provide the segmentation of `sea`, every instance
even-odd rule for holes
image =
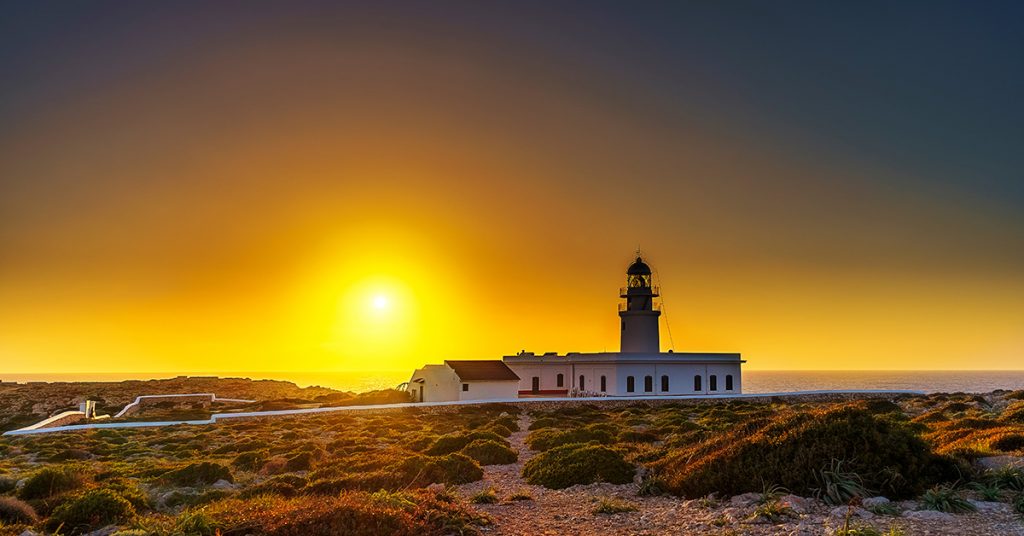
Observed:
[[[744,370],[743,375],[743,392],[748,393],[766,393],[817,390],[877,389],[886,390],[913,390],[927,392],[959,392],[982,393],[999,389],[1014,390],[1024,389],[1024,370],[1004,371],[889,371],[841,371],[777,370],[772,371]],[[30,382],[115,381],[172,378],[178,376],[211,376],[292,381],[301,387],[322,386],[344,391],[361,392],[395,387],[409,378],[409,370],[386,370],[382,371],[284,372],[237,372],[103,373],[9,374],[0,372],[0,382]]]

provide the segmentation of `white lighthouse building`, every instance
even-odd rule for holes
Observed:
[[[742,360],[739,353],[661,352],[659,330],[660,304],[655,302],[660,290],[652,284],[652,271],[639,255],[627,270],[626,286],[620,289],[619,296],[625,300],[619,306],[621,338],[620,352],[548,354],[521,353],[503,358],[504,363],[520,377],[518,396],[569,396],[573,395],[624,396],[730,394],[742,392]]]
[[[621,332],[619,352],[585,353],[572,352],[562,355],[555,353],[539,354],[524,352],[497,360],[461,361],[446,361],[444,365],[428,365],[415,371],[406,387],[415,401],[430,401],[555,396],[656,396],[733,394],[742,393],[741,354],[735,353],[661,352],[659,322],[662,311],[655,299],[659,297],[659,289],[652,284],[652,270],[638,255],[627,271],[626,286],[620,289],[619,315]]]

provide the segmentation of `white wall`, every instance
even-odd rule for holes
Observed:
[[[710,365],[679,363],[667,363],[663,364],[618,364],[617,392],[608,394],[620,396],[641,395],[683,395],[742,392],[740,363],[727,363]],[[662,391],[661,378],[664,374],[669,377],[669,391]],[[635,388],[633,392],[627,391],[628,376],[633,376],[635,380]],[[653,383],[651,392],[645,390],[645,376],[652,376]],[[726,375],[733,375],[733,390],[726,390]],[[717,390],[710,391],[710,375],[715,375],[717,379]],[[694,379],[697,375],[701,376],[701,390],[695,390]]]
[[[460,400],[461,384],[453,369],[445,365],[427,365],[415,371],[409,382],[408,391],[412,393],[415,401],[432,402],[453,401]],[[418,397],[421,387],[423,395],[422,399]],[[417,382],[421,378],[423,382]]]
[[[465,382],[459,383],[459,400],[480,400],[517,398],[518,394],[519,382],[514,380],[509,381],[485,381]],[[468,390],[463,391],[463,384],[468,385]]]
[[[561,363],[539,364],[535,363],[527,364],[517,364],[506,361],[506,365],[510,367],[519,377],[518,391],[526,393],[532,390],[532,377],[540,377],[540,391],[545,392],[561,390],[568,391],[573,385],[571,365]],[[563,386],[559,387],[557,381],[557,374],[563,374]]]

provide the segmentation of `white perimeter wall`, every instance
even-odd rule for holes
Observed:
[[[540,391],[567,390],[572,388],[573,384],[571,378],[571,365],[563,363],[537,364],[516,364],[505,361],[506,365],[510,367],[520,378],[518,386],[518,391],[530,391],[532,387],[532,377],[540,377]],[[562,387],[557,386],[557,375],[560,373],[564,375],[564,383]]]

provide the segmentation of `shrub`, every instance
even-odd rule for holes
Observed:
[[[814,410],[784,411],[773,418],[758,418],[735,425],[733,432],[716,435],[700,443],[672,450],[663,460],[654,464],[669,491],[693,498],[716,492],[731,495],[754,491],[761,481],[775,482],[798,494],[809,494],[820,487],[820,470],[834,459],[845,459],[844,470],[862,476],[862,487],[884,491],[889,497],[906,498],[935,483],[955,477],[955,464],[950,460],[934,454],[927,443],[911,430],[890,418],[874,414],[861,402],[829,406]]]
[[[524,489],[519,490],[511,495],[508,499],[510,501],[532,501],[533,498],[528,489]]]
[[[921,503],[925,509],[951,513],[957,513],[972,512],[976,510],[974,506],[960,495],[959,491],[952,487],[947,485],[937,485],[923,494],[921,498]]]
[[[789,506],[776,499],[761,503],[757,506],[753,513],[753,518],[758,518],[767,520],[773,523],[778,523],[783,522],[788,518],[799,518],[798,514]]]
[[[532,432],[526,437],[526,442],[532,450],[544,451],[567,444],[584,443],[595,441],[602,444],[608,444],[613,442],[614,436],[608,431],[601,429],[575,429],[566,431],[546,429]]]
[[[617,439],[618,442],[627,443],[651,443],[659,440],[659,436],[653,432],[641,430],[624,430],[618,434]]]
[[[339,534],[350,536],[433,536],[474,533],[476,526],[488,523],[487,518],[475,513],[452,495],[419,490],[411,493],[375,492],[346,492],[334,497],[297,497],[289,499],[268,496],[244,502],[232,499],[209,505],[205,511],[223,534],[259,534],[263,536],[333,536]]]
[[[181,506],[192,507],[205,504],[226,498],[231,496],[233,492],[226,490],[214,489],[210,489],[199,493],[191,492],[174,491],[163,501],[167,507],[174,508]]]
[[[614,498],[603,497],[598,500],[597,506],[593,509],[593,513],[598,514],[613,514],[637,511],[637,507],[630,503]]]
[[[38,521],[38,517],[34,509],[26,503],[13,497],[0,497],[0,526],[8,524],[32,524]]]
[[[1001,486],[994,482],[973,482],[968,486],[986,501],[999,501],[1002,497],[1002,490]]]
[[[85,479],[79,468],[66,466],[56,466],[44,467],[29,477],[19,494],[23,499],[41,499],[79,488],[84,484]]]
[[[463,484],[480,480],[483,476],[483,471],[475,461],[467,456],[457,453],[453,453],[448,455],[439,457],[429,457],[427,462],[422,467],[422,478],[428,483]]]
[[[508,438],[512,435],[513,431],[509,428],[503,425],[499,424],[492,424],[485,429],[502,437]]]
[[[218,463],[203,461],[205,462],[194,463],[178,469],[170,471],[162,475],[161,480],[167,483],[171,483],[183,486],[209,485],[221,480],[225,480],[229,482],[235,481],[229,468]]]
[[[999,436],[990,443],[990,447],[996,450],[1004,452],[1011,452],[1024,449],[1024,434],[1011,433]]]
[[[1021,513],[1019,514],[1024,514],[1024,492],[1016,495],[1013,502],[1013,506],[1016,512]]]
[[[135,510],[131,503],[120,495],[110,489],[95,489],[86,492],[58,507],[47,521],[47,528],[51,530],[60,529],[71,534],[78,534],[83,533],[112,524],[119,524],[132,520],[136,514]]]
[[[590,445],[570,444],[554,448],[537,455],[528,461],[523,468],[523,477],[531,484],[540,485],[553,489],[560,489],[579,484],[587,484],[597,482],[607,482],[615,484],[624,484],[632,482],[636,469],[624,459],[622,453],[602,445]]]
[[[269,453],[266,449],[259,451],[253,451],[243,452],[239,454],[232,460],[231,465],[238,469],[246,471],[257,471],[269,457]]]
[[[13,478],[0,476],[0,494],[6,494],[16,490],[17,486],[17,480]]]
[[[1008,466],[987,471],[983,476],[983,480],[997,486],[1002,489],[1024,492],[1024,469]]]
[[[844,460],[832,460],[828,466],[820,471],[817,476],[820,486],[816,490],[815,495],[829,505],[841,505],[850,503],[852,499],[866,497],[870,492],[863,486],[863,479],[856,473],[844,470]]]
[[[305,471],[311,469],[314,459],[314,454],[310,452],[301,452],[288,459],[284,467],[286,471]]]
[[[488,489],[479,492],[471,497],[470,502],[474,504],[493,504],[498,502],[498,498],[494,489]]]
[[[215,536],[219,534],[218,530],[220,527],[208,514],[201,510],[191,510],[182,513],[175,521],[174,528],[174,534],[190,536]]]
[[[515,463],[518,459],[518,453],[506,445],[490,440],[478,439],[469,444],[461,450],[461,453],[475,460],[481,465],[498,465]]]
[[[460,433],[448,434],[437,438],[434,443],[425,453],[429,455],[438,456],[458,452],[472,442],[478,440],[490,440],[508,447],[508,443],[504,438],[493,432],[489,431],[474,431],[466,434]]]

